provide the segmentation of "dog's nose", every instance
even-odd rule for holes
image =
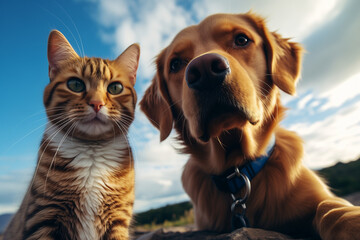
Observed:
[[[230,73],[230,68],[227,59],[219,54],[215,53],[209,53],[198,57],[192,60],[189,64],[186,69],[186,81],[189,87],[193,89],[200,90],[207,90],[212,89],[221,84],[225,79],[226,75]]]

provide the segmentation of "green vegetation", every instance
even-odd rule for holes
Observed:
[[[152,209],[148,211],[140,213],[135,215],[135,222],[136,226],[141,228],[145,230],[149,230],[154,229],[161,227],[183,226],[186,225],[191,224],[194,222],[192,206],[191,202],[184,202],[176,204],[169,205],[156,209]]]
[[[136,227],[135,227],[137,231],[150,231],[155,229],[171,227],[183,226],[190,225],[194,223],[194,219],[193,208],[189,210],[184,212],[183,215],[173,220],[163,220],[165,221],[160,223],[156,223],[153,221],[150,223],[142,224],[136,223]],[[189,204],[191,203],[187,202],[185,202]]]
[[[326,179],[328,184],[333,192],[339,196],[343,196],[355,192],[360,191],[360,157],[358,160],[350,162],[345,164],[340,162],[333,166],[318,171],[319,174]]]

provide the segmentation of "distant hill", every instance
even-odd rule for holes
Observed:
[[[14,214],[2,214],[4,215],[0,215],[0,233],[2,233],[2,232],[5,228],[13,215]]]
[[[340,162],[333,166],[318,171],[318,173],[326,179],[331,189],[336,195],[341,196],[348,195],[348,194],[360,191],[360,157],[358,160],[346,163],[342,163]]]

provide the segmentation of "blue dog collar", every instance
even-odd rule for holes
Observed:
[[[241,176],[241,174],[246,176],[250,181],[259,173],[266,163],[270,157],[274,149],[275,145],[275,135],[273,134],[269,143],[266,149],[266,155],[261,156],[253,160],[242,166],[234,167],[230,168],[220,175],[212,175],[212,179],[215,184],[220,191],[227,192],[233,194],[237,193],[244,187],[246,183],[244,177]]]

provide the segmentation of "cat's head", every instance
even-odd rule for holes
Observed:
[[[134,117],[135,106],[137,100],[134,88],[139,59],[140,50],[139,45],[134,44],[129,47],[118,57],[114,60],[108,60],[97,58],[80,57],[74,50],[63,34],[55,30],[50,33],[48,43],[48,52],[49,72],[50,82],[45,89],[44,94],[44,102],[49,121],[60,130],[74,137],[86,140],[103,140],[112,138],[121,134],[126,134],[128,128]]]

